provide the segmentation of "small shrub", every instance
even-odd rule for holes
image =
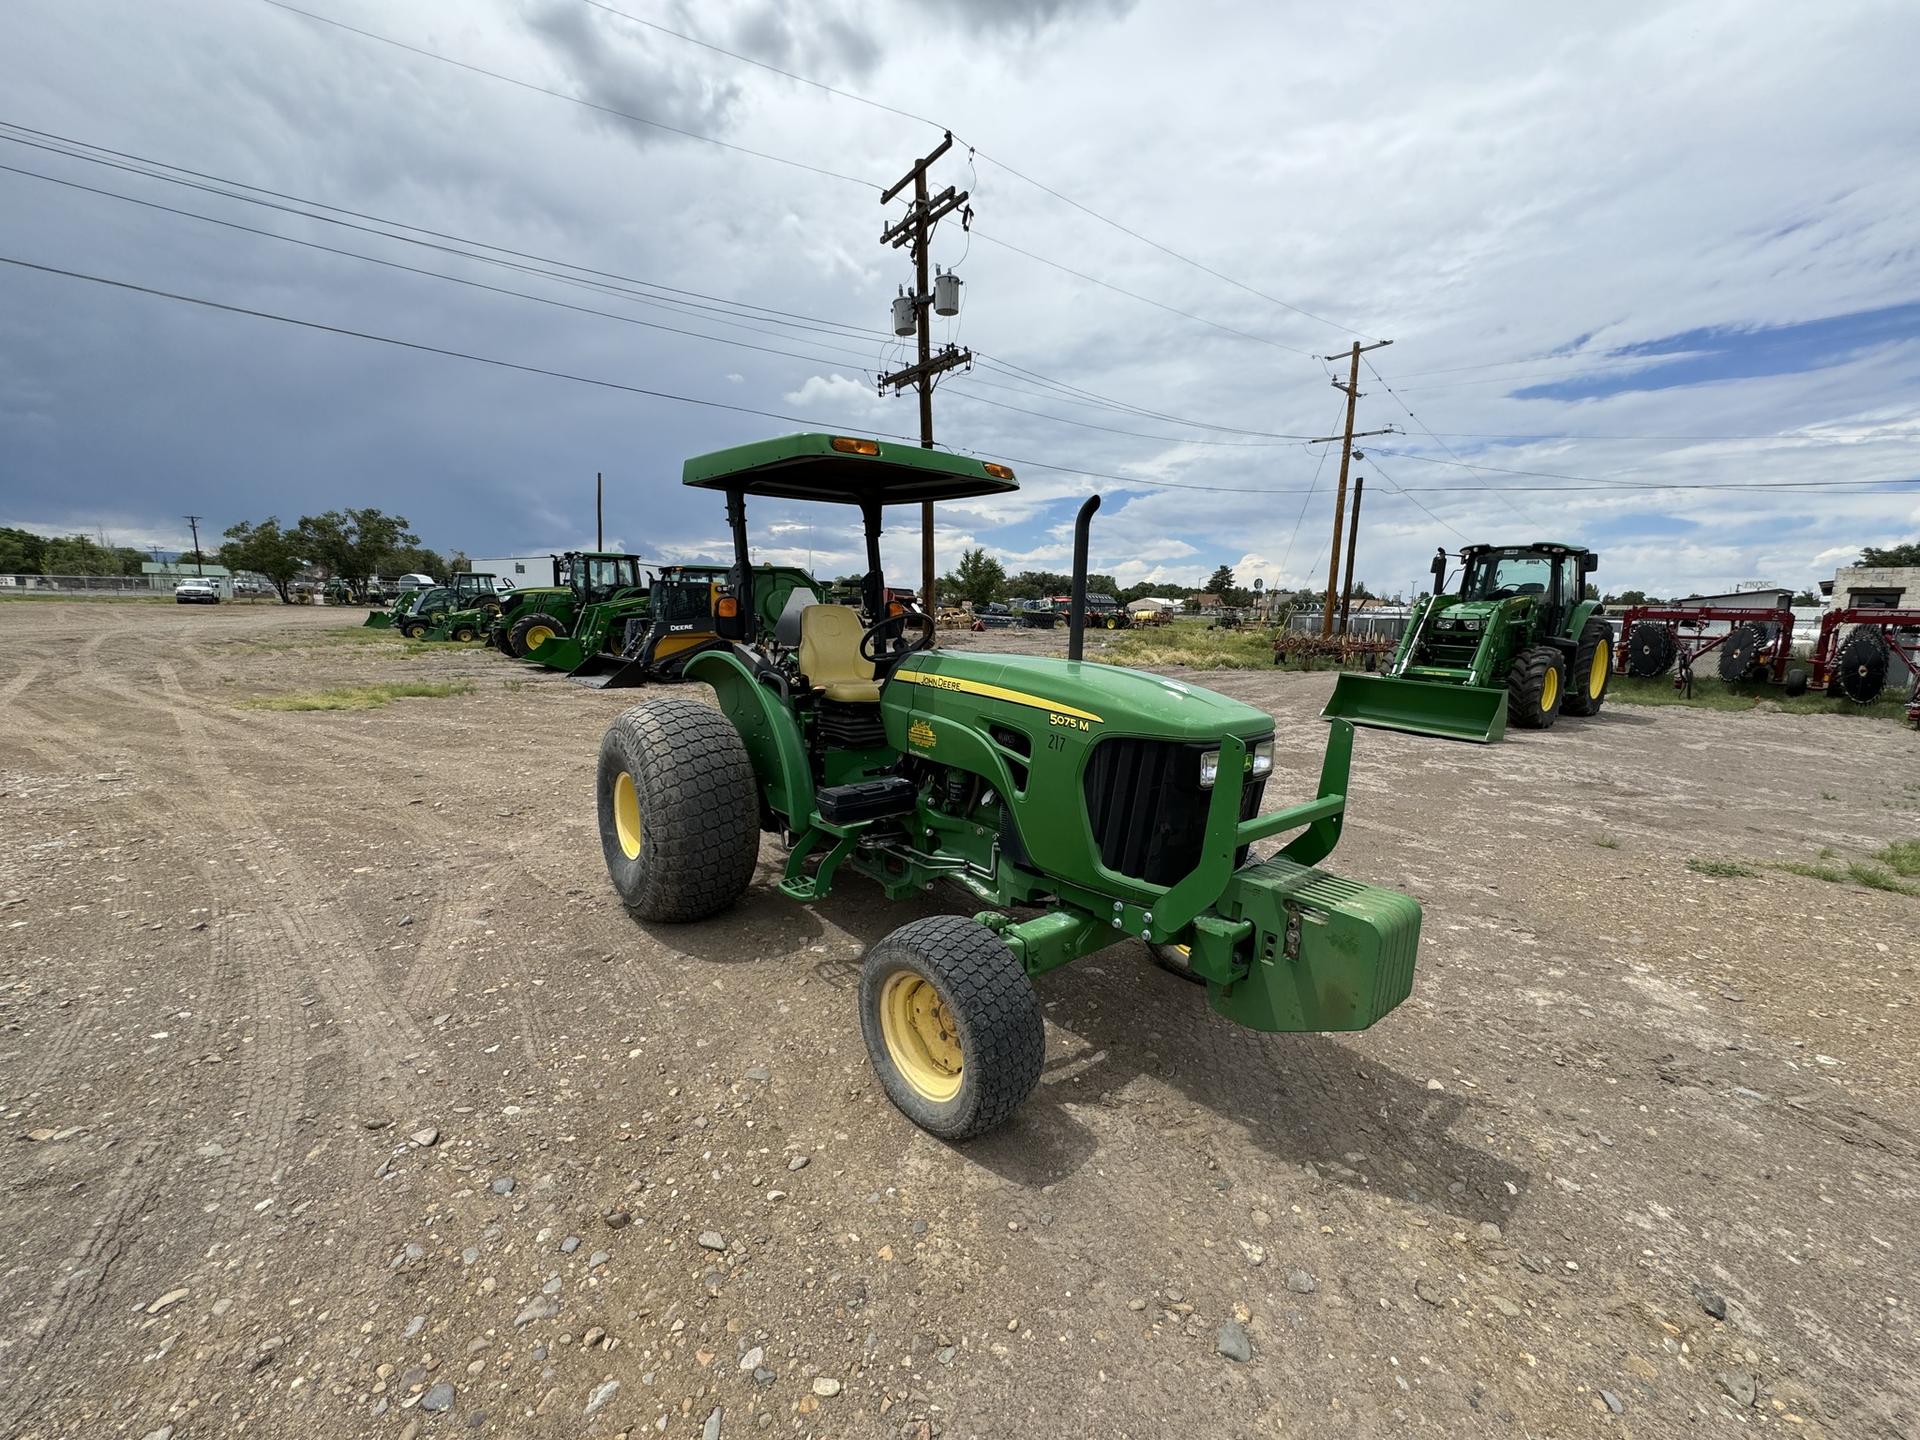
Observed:
[[[1713,878],[1754,878],[1758,873],[1753,867],[1737,861],[1712,859],[1689,858],[1686,862],[1686,868],[1693,873]]]
[[[1592,842],[1597,847],[1610,850],[1619,849],[1620,843],[1616,838],[1609,836],[1595,836]]]
[[[1910,878],[1920,876],[1920,840],[1895,841],[1873,857],[1885,864],[1897,875]]]
[[[1859,884],[1867,888],[1906,895],[1920,895],[1920,887],[1906,884],[1881,867],[1861,862],[1849,862],[1847,869],[1849,875]]]

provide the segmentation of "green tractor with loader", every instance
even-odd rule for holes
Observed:
[[[462,572],[451,576],[449,584],[424,588],[415,592],[403,607],[396,610],[393,626],[409,639],[453,638],[440,629],[454,613],[478,609],[498,609],[497,576],[483,572]]]
[[[646,597],[649,576],[640,556],[628,553],[575,551],[553,556],[553,585],[516,590],[503,599],[503,607],[488,636],[491,643],[514,658],[528,659],[534,649],[554,638],[571,636],[582,612],[592,606],[629,597]]]
[[[1012,469],[956,454],[856,437],[802,433],[689,459],[683,482],[724,496],[735,559],[715,612],[721,641],[686,660],[686,677],[711,685],[716,704],[665,694],[622,713],[605,732],[598,758],[595,802],[604,858],[622,903],[641,923],[695,923],[727,909],[752,883],[765,835],[784,850],[779,893],[803,904],[824,901],[844,873],[860,874],[900,901],[947,881],[983,909],[910,921],[873,945],[863,962],[857,999],[866,1046],[885,1093],[913,1122],[949,1141],[981,1134],[1010,1117],[1040,1079],[1045,1039],[1035,977],[1120,941],[1141,941],[1201,983],[1215,1012],[1255,1030],[1290,1032],[1365,1029],[1407,998],[1412,985],[1421,910],[1411,898],[1314,869],[1336,846],[1346,808],[1353,727],[1331,727],[1315,797],[1262,809],[1275,764],[1274,717],[1228,697],[1155,674],[1082,661],[1088,532],[1097,496],[1077,516],[1067,659],[932,650],[934,619],[887,600],[879,547],[886,508],[1004,494],[1018,489]],[[863,516],[867,556],[863,613],[796,589],[769,634],[760,633],[745,510],[747,496],[851,505]],[[1271,858],[1255,858],[1255,843],[1291,834]]]
[[[1600,713],[1610,677],[1613,639],[1600,602],[1585,598],[1586,578],[1598,568],[1599,556],[1579,546],[1539,542],[1525,545],[1469,545],[1462,550],[1459,590],[1446,592],[1447,552],[1441,550],[1433,561],[1434,595],[1415,604],[1404,636],[1383,674],[1342,673],[1322,715],[1329,720],[1483,743],[1502,740],[1509,723],[1531,729],[1549,729],[1561,714],[1589,717]]]
[[[716,630],[729,568],[715,565],[668,565],[660,567],[645,592],[628,592],[580,610],[572,635],[552,637],[527,652],[526,659],[561,671],[593,688],[630,688],[653,681],[680,679],[686,662],[700,650],[726,644]],[[817,585],[803,570],[761,564],[754,570],[755,635],[771,633],[790,597],[798,590],[814,596]]]

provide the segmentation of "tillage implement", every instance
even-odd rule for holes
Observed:
[[[722,644],[691,656],[685,675],[710,685],[718,708],[683,695],[655,698],[622,714],[604,734],[596,776],[598,823],[610,876],[627,909],[642,922],[702,921],[731,905],[753,880],[763,835],[775,836],[785,857],[779,892],[798,902],[821,902],[846,873],[859,873],[897,901],[947,882],[972,896],[978,913],[913,919],[873,945],[863,963],[857,1000],[869,1057],[890,1100],[917,1124],[947,1140],[976,1135],[1006,1121],[1037,1084],[1045,1045],[1034,977],[1125,940],[1146,941],[1205,986],[1210,1006],[1227,1019],[1263,1031],[1361,1030],[1405,1000],[1412,984],[1421,910],[1411,898],[1315,869],[1337,844],[1346,805],[1353,728],[1333,725],[1314,797],[1263,811],[1277,746],[1272,716],[1237,701],[1169,678],[1081,660],[1090,498],[1077,519],[1068,659],[932,651],[933,619],[887,598],[879,548],[886,507],[999,495],[1018,488],[1008,467],[927,449],[844,436],[799,434],[687,460],[684,483],[723,494],[735,555],[715,617]],[[758,639],[746,497],[850,505],[863,516],[867,557],[862,613],[796,587],[784,602],[772,635]],[[1271,859],[1253,857],[1255,842],[1291,836]]]

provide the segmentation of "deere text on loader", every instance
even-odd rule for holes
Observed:
[[[764,834],[785,850],[780,893],[803,904],[823,900],[849,871],[901,900],[949,881],[984,909],[908,922],[871,947],[863,964],[857,999],[868,1053],[889,1099],[918,1125],[947,1140],[977,1135],[1009,1118],[1041,1075],[1045,1035],[1033,977],[1130,938],[1171,949],[1220,1015],[1261,1031],[1360,1030],[1404,1001],[1412,985],[1420,912],[1413,899],[1312,868],[1333,850],[1343,824],[1353,729],[1337,723],[1329,733],[1316,796],[1262,813],[1277,744],[1271,715],[1175,679],[1080,660],[1081,624],[1072,626],[1068,659],[931,651],[933,620],[887,604],[879,550],[885,507],[1003,494],[1018,488],[1008,467],[928,449],[852,437],[803,433],[689,459],[684,483],[723,494],[736,557],[717,610],[724,645],[692,656],[686,675],[712,685],[718,708],[685,696],[659,696],[621,714],[602,738],[596,780],[598,828],[614,888],[641,922],[696,922],[728,908],[752,882]],[[795,593],[770,639],[758,639],[745,507],[748,495],[854,505],[865,520],[865,613]],[[1087,533],[1097,496],[1076,519],[1073,614],[1084,619]],[[1293,837],[1272,859],[1254,859],[1251,845],[1287,833]]]
[[[1599,601],[1583,599],[1586,577],[1598,568],[1598,555],[1578,546],[1542,542],[1511,546],[1471,545],[1462,550],[1460,590],[1446,593],[1447,553],[1440,550],[1433,563],[1434,596],[1416,603],[1394,657],[1383,674],[1342,673],[1322,716],[1355,724],[1485,743],[1503,739],[1509,721],[1524,728],[1549,729],[1561,713],[1592,717],[1602,708],[1610,675],[1613,637]]]

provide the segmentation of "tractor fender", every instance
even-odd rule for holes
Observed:
[[[785,818],[788,830],[809,830],[814,812],[814,795],[810,767],[797,724],[780,695],[762,683],[732,649],[713,649],[696,654],[685,664],[684,676],[710,684],[721,709],[741,736],[753,764],[756,780],[769,808]]]

